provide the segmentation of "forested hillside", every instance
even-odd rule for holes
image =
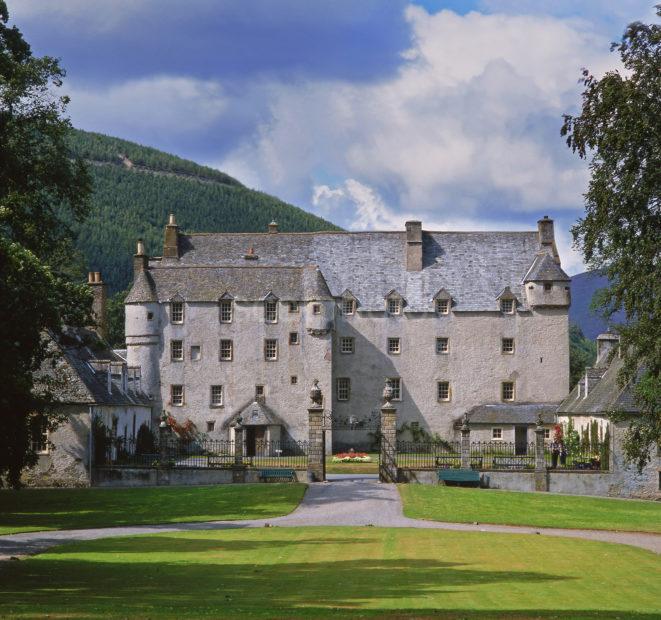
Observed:
[[[157,150],[108,136],[75,130],[71,137],[72,152],[88,161],[94,187],[92,206],[89,216],[83,224],[74,226],[78,245],[88,270],[100,270],[113,292],[125,289],[131,280],[132,262],[136,239],[140,237],[145,240],[148,253],[159,256],[162,251],[163,229],[169,212],[175,212],[180,229],[199,232],[266,231],[269,222],[275,219],[284,231],[338,230],[333,224],[266,194],[248,189],[235,179],[223,173]]]
[[[624,323],[625,319],[623,311],[617,312],[607,321],[599,310],[592,309],[591,305],[596,292],[609,286],[609,281],[607,277],[598,271],[589,271],[572,276],[571,290],[572,294],[572,301],[569,312],[569,320],[580,327],[586,338],[593,340],[601,333],[607,331],[610,324]]]

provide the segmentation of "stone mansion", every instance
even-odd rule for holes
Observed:
[[[501,439],[528,441],[531,408],[552,412],[569,391],[568,313],[571,280],[562,270],[554,239],[554,222],[546,216],[538,221],[537,230],[522,232],[436,232],[423,230],[420,221],[407,221],[405,231],[282,233],[274,222],[265,233],[182,233],[172,214],[167,223],[162,257],[148,257],[140,241],[134,260],[134,282],[126,301],[127,364],[142,367],[142,389],[151,395],[155,417],[163,409],[181,422],[188,420],[212,438],[231,438],[231,423],[241,416],[249,444],[261,439],[308,439],[306,396],[315,378],[324,393],[324,407],[335,418],[360,423],[378,411],[385,377],[391,379],[399,424],[410,424],[449,439],[454,438],[458,419],[493,406],[501,421]],[[333,449],[361,445],[355,431],[333,431]]]

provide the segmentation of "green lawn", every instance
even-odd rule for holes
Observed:
[[[101,540],[64,546],[23,561],[0,563],[0,617],[189,618],[213,617],[240,618],[338,618],[361,617],[395,618],[416,617],[561,618],[658,618],[661,613],[661,558],[650,552],[621,545],[528,535],[516,535],[362,527],[358,528],[275,528],[193,532]]]
[[[573,496],[425,485],[409,484],[398,485],[404,506],[404,513],[407,517],[448,522],[472,522],[546,527],[575,528],[652,532],[661,533],[661,503],[578,496]]]
[[[288,514],[299,504],[307,486],[300,484],[261,484],[233,485],[148,488],[95,489],[23,489],[19,491],[0,490],[0,535],[20,532],[128,525],[265,518]]]

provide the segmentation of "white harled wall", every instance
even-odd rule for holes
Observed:
[[[308,431],[307,417],[308,395],[312,382],[316,378],[325,394],[330,394],[331,383],[332,351],[330,332],[322,335],[309,335],[307,328],[324,329],[333,320],[334,302],[309,302],[300,304],[298,313],[290,313],[286,302],[278,302],[278,323],[265,323],[263,302],[234,302],[232,323],[220,323],[219,306],[214,302],[185,303],[185,318],[183,324],[174,324],[169,321],[170,303],[156,304],[153,326],[162,331],[156,344],[144,344],[147,340],[135,332],[146,330],[139,317],[148,310],[140,305],[127,306],[127,343],[129,364],[143,363],[143,386],[154,393],[160,401],[155,411],[165,410],[181,422],[191,419],[200,432],[206,433],[207,421],[215,421],[214,431],[208,434],[212,439],[228,438],[227,420],[255,399],[255,385],[265,385],[265,404],[286,422],[283,440],[289,436],[297,440],[307,439]],[[184,406],[173,406],[170,401],[170,387],[173,383],[186,386]],[[268,338],[278,339],[278,361],[265,361],[264,340]],[[220,339],[232,339],[234,348],[232,361],[220,361]],[[174,361],[170,359],[170,340],[183,340],[184,361]],[[211,385],[223,385],[223,407],[211,406]],[[202,355],[199,361],[191,361],[190,350],[192,345],[201,345]],[[299,345],[289,345],[289,332],[299,333]],[[321,305],[320,315],[313,315],[312,304]],[[297,376],[297,384],[291,385],[291,376]],[[151,372],[145,371],[145,364],[152,364]],[[151,378],[145,383],[146,373]]]
[[[509,315],[498,312],[452,312],[448,315],[420,314],[389,316],[382,313],[358,313],[352,316],[337,316],[334,338],[333,378],[348,377],[352,380],[350,401],[338,401],[335,390],[333,396],[333,415],[361,417],[380,407],[384,377],[402,377],[402,401],[395,403],[398,410],[398,427],[407,422],[417,422],[428,431],[453,439],[453,422],[474,405],[501,402],[501,381],[515,381],[515,402],[560,402],[568,392],[569,373],[568,326],[567,308],[546,308]],[[439,380],[450,381],[451,399],[448,403],[437,401],[437,384]],[[344,448],[359,443],[357,434],[335,433],[334,442]],[[343,335],[355,337],[355,354],[340,354],[340,339]],[[501,339],[505,337],[513,337],[515,341],[515,354],[501,354]],[[387,342],[388,337],[400,337],[401,354],[388,355]],[[449,354],[436,354],[436,337],[449,337]]]

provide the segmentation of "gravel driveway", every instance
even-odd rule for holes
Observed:
[[[42,552],[50,547],[68,542],[132,535],[198,530],[229,529],[272,526],[285,527],[318,526],[358,526],[399,527],[481,532],[515,533],[577,538],[631,545],[661,554],[661,535],[653,534],[590,530],[563,529],[497,525],[448,523],[411,519],[404,516],[402,504],[396,484],[381,484],[371,476],[336,476],[332,482],[311,484],[303,500],[294,512],[286,516],[269,519],[124,527],[25,533],[0,537],[0,560]]]

